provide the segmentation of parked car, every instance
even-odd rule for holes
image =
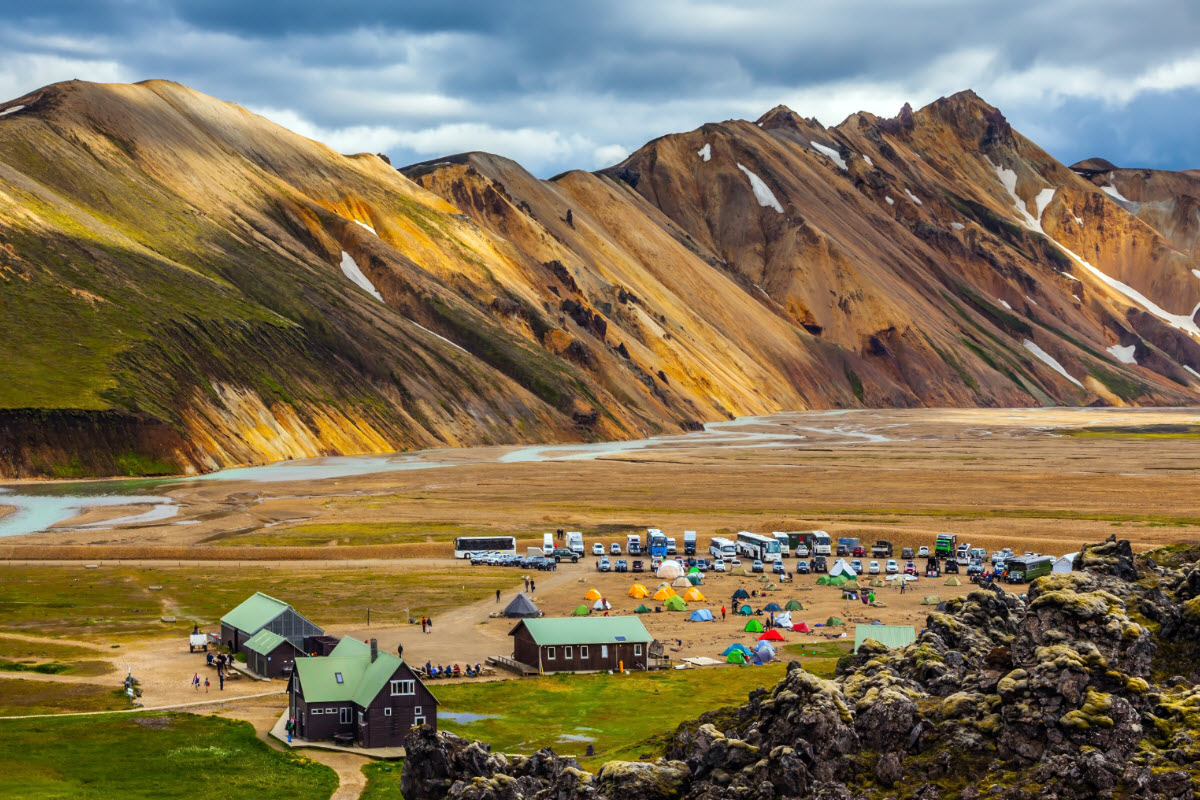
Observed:
[[[710,569],[710,565],[707,559],[701,558],[695,558],[694,561],[694,565],[701,573],[706,572]]]
[[[889,559],[886,563],[885,568],[886,574],[897,574],[899,571],[899,567],[898,562],[894,559]]]
[[[868,574],[880,574],[881,570],[881,567],[878,561],[873,560],[869,562],[868,569]]]
[[[916,569],[914,561],[906,561],[904,569],[904,575],[916,575]]]
[[[616,561],[615,570],[617,572],[629,572],[629,567],[628,563],[626,559],[619,559]]]
[[[613,555],[621,555],[622,551],[619,543],[613,542],[610,547],[610,553]]]
[[[850,563],[851,568],[853,569],[855,573],[859,575],[863,574],[863,567],[861,559],[853,559]]]
[[[752,564],[752,571],[758,573],[764,573],[764,566],[762,561],[758,559],[755,559]]]
[[[959,572],[959,564],[955,558],[947,558],[945,561],[944,571],[948,574]]]
[[[795,570],[796,574],[810,574],[810,566],[807,560],[800,559],[797,562]]]
[[[917,557],[922,558],[928,558],[930,554],[929,547],[927,546],[922,546],[918,548]]]
[[[818,556],[813,557],[811,564],[812,573],[827,573],[827,561],[825,556]]]
[[[786,569],[783,561],[781,560],[775,560],[772,565],[772,572],[775,574],[779,574],[781,575],[786,574]]]
[[[603,556],[605,552],[604,547],[602,543],[597,542],[593,544],[592,551],[593,556]]]
[[[805,543],[801,542],[797,547],[794,555],[799,558],[807,558],[810,554],[809,549]]]
[[[864,545],[859,545],[854,548],[852,552],[852,556],[857,557],[865,557],[867,554],[867,549]]]
[[[650,565],[651,571],[657,572],[658,568],[661,566],[663,559],[661,556],[652,556]]]
[[[641,560],[634,560],[632,563],[632,572],[644,572],[644,562]]]
[[[577,563],[579,559],[579,554],[569,549],[563,548],[556,548],[548,555],[553,559],[555,563],[559,563],[563,561],[569,561],[572,563]]]
[[[971,561],[966,570],[967,575],[974,575],[981,574],[985,571],[982,562],[976,559]]]
[[[726,572],[726,565],[724,559],[718,558],[713,561],[712,570],[718,572]]]
[[[611,564],[609,559],[606,555],[597,562],[597,567],[598,571],[603,572],[607,572],[611,571]]]
[[[735,556],[727,560],[727,564],[735,567],[737,566],[741,566],[742,562]]]
[[[914,558],[914,553],[913,548],[909,547],[902,548],[901,559],[906,560]]]
[[[843,557],[850,555],[850,548],[845,544],[839,543],[836,547],[836,556]]]

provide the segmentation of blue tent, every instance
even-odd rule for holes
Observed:
[[[756,659],[761,662],[765,662],[773,660],[775,656],[775,650],[768,641],[759,641],[754,654]]]
[[[711,611],[707,609],[698,609],[700,610],[693,611],[689,618],[689,621],[711,621],[714,619]]]
[[[752,656],[752,651],[742,643],[736,643],[729,646],[726,650],[721,653],[722,656],[726,656],[735,651],[740,651],[747,657]]]
[[[771,602],[764,607],[764,611],[771,612],[780,612],[784,609],[774,602]]]

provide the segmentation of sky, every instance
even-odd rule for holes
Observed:
[[[961,0],[811,0],[800,2],[645,0],[529,0],[518,2],[356,0],[353,4],[268,0],[0,0],[0,102],[47,84],[72,79],[112,82],[167,78],[249,109],[343,152],[385,152],[396,166],[468,150],[485,150],[513,158],[542,178],[572,168],[593,169],[611,165],[655,137],[730,118],[755,119],[778,103],[832,126],[859,109],[893,117],[906,100],[916,107],[969,87],[1003,111],[1014,126],[1065,164],[1100,155],[1119,165],[1171,169],[1200,168],[1200,1],[1059,0],[996,2]]]

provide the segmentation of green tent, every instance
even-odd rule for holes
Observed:
[[[875,578],[870,581],[870,587],[886,587],[886,582],[878,578]]]
[[[921,604],[924,605],[937,605],[941,602],[939,597],[936,595],[927,595],[922,599]]]
[[[700,571],[698,567],[692,566],[694,567],[691,567],[688,574],[700,574]]]
[[[830,579],[828,575],[822,574],[817,578],[816,583],[818,585],[830,585]]]
[[[702,584],[703,580],[703,575],[698,572],[693,572],[686,577],[693,586]]]
[[[590,612],[589,607],[585,604],[581,604],[576,608],[572,614],[572,616],[587,616]]]
[[[830,616],[827,620],[825,624],[828,627],[832,627],[845,626],[845,622],[839,618],[835,616]]]
[[[686,610],[687,604],[680,596],[676,595],[668,598],[664,603],[666,608],[671,611],[682,611]]]
[[[944,585],[949,586],[961,586],[962,584],[960,580],[956,576],[951,576],[945,581]]]
[[[770,580],[768,576],[764,574],[759,576],[758,581],[761,583],[766,583]]]
[[[846,579],[841,585],[843,589],[850,590],[857,590],[861,587],[856,579]]]
[[[645,605],[641,603],[633,612],[639,614],[646,613],[650,613],[651,609]]]
[[[803,610],[802,604],[798,601],[793,599],[788,601],[788,603],[784,607],[786,611],[796,611]]]
[[[727,657],[727,663],[742,664],[746,664],[746,658],[740,650],[733,650]]]
[[[740,607],[737,612],[739,614],[748,616],[753,614],[753,610],[749,604],[745,604]]]
[[[764,631],[764,627],[760,621],[756,619],[751,619],[746,625],[744,630],[748,632],[754,632],[756,633]]]
[[[765,591],[779,591],[779,586],[773,583],[769,583],[765,588]]]
[[[836,586],[840,587],[847,583],[849,579],[842,575],[828,576],[827,585]]]

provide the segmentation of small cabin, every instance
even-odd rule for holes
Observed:
[[[266,678],[281,678],[290,674],[296,659],[308,657],[306,653],[285,637],[264,628],[244,643],[241,648],[246,656],[246,666],[251,671]]]
[[[633,616],[522,619],[512,630],[514,659],[543,673],[566,672],[590,672],[616,670],[643,670],[647,668],[650,645],[653,641],[640,619]]]
[[[242,646],[261,631],[266,629],[288,640],[298,648],[304,648],[306,639],[325,634],[322,629],[298,613],[288,604],[259,592],[246,600],[221,618],[221,643],[227,646],[231,652],[239,652]]]

